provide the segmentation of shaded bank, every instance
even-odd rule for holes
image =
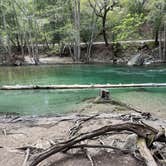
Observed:
[[[100,63],[121,64],[127,64],[128,62],[133,56],[137,54],[141,54],[145,64],[161,63],[165,62],[161,59],[160,51],[161,52],[159,49],[164,49],[157,46],[156,46],[153,40],[143,40],[141,41],[127,41],[116,43],[111,43],[106,47],[104,43],[100,42],[97,42],[92,45],[90,53],[90,55],[88,51],[88,44],[84,43],[81,44],[81,54],[79,63]],[[57,45],[54,47],[49,49],[44,48],[43,46],[39,46],[39,54],[38,58],[39,60],[39,64],[61,64],[78,63],[78,60],[77,62],[73,61],[73,48],[70,48],[66,46],[63,46],[64,48],[59,49],[60,51],[55,47],[60,47]],[[17,48],[13,49],[13,53],[11,57],[9,57],[6,55],[0,57],[0,64],[13,65],[19,66],[22,65],[30,65],[28,64],[34,65],[36,64],[32,56],[28,57],[26,53],[24,56],[19,55],[19,53],[14,51]]]

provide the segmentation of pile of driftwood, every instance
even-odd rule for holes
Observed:
[[[164,127],[160,129],[162,130],[158,130],[142,122],[136,123],[130,122],[124,123],[105,126],[96,130],[91,131],[86,133],[82,133],[78,134],[78,132],[82,125],[87,121],[95,117],[96,116],[93,116],[86,119],[79,121],[79,123],[76,123],[74,127],[70,130],[70,136],[71,136],[67,141],[56,144],[55,145],[54,142],[50,148],[46,150],[42,150],[34,152],[31,155],[31,150],[33,150],[29,147],[26,147],[21,150],[26,150],[27,154],[25,160],[24,165],[33,166],[35,166],[51,156],[57,153],[62,152],[64,153],[72,149],[77,148],[83,149],[92,148],[109,148],[114,150],[118,150],[125,153],[134,153],[129,150],[125,149],[121,149],[116,147],[105,145],[100,144],[98,145],[86,144],[82,143],[86,140],[90,140],[101,136],[106,135],[112,132],[119,132],[126,131],[131,133],[135,133],[137,136],[137,143],[136,141],[138,154],[143,158],[147,166],[158,166],[159,164],[164,165],[166,164],[166,160],[164,156],[161,151],[163,147],[159,148],[155,148],[155,142],[164,144],[165,147],[166,145],[166,139]]]

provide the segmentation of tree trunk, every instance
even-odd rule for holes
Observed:
[[[102,26],[103,30],[103,36],[105,44],[105,45],[107,48],[109,44],[108,43],[106,29],[106,23],[107,13],[105,10],[104,16],[102,18],[102,24],[103,28]]]
[[[44,41],[45,39],[46,48],[49,49],[49,44],[46,36],[46,32],[44,32]]]
[[[155,32],[155,45],[158,46],[159,44],[159,31],[157,29]]]
[[[80,47],[80,0],[74,0],[74,18],[75,32],[74,39],[75,37],[74,46],[74,55],[75,59],[77,62],[80,61],[81,50]]]
[[[6,20],[6,17],[4,12],[2,8],[2,12],[3,24],[4,29],[7,35],[7,47],[5,43],[4,42],[4,46],[7,51],[9,55],[9,60],[11,57],[11,48],[10,35],[8,31]],[[3,0],[1,0],[1,6],[3,6]]]
[[[159,56],[160,60],[163,60],[163,56],[162,47],[162,32],[160,30],[159,35]]]
[[[164,42],[163,51],[163,60],[166,61],[166,22],[164,22],[164,33],[163,40],[164,38],[163,44]]]
[[[87,56],[86,61],[89,62],[90,62],[90,58],[92,53],[91,52],[92,47],[93,43],[93,41],[95,30],[95,25],[97,20],[95,20],[95,13],[93,10],[92,17],[92,21],[91,26],[92,30],[90,40],[88,44],[87,51]]]

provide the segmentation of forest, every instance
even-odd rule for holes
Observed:
[[[92,47],[94,42],[104,42],[106,48],[110,43],[122,41],[141,40],[154,40],[155,46],[158,46],[160,41],[165,38],[166,4],[165,0],[96,0],[29,0],[1,0],[0,5],[0,37],[1,61],[6,61],[9,63],[14,55],[12,54],[21,55],[20,59],[27,55],[31,56],[37,65],[39,61],[39,56],[41,52],[50,55],[60,55],[66,54],[71,56],[73,60],[78,62],[83,59],[88,61],[92,55],[93,48]],[[81,53],[80,45],[86,44],[86,54]],[[161,51],[165,55],[165,49]],[[165,43],[160,47],[164,47]]]

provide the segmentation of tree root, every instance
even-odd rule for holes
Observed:
[[[68,150],[72,148],[75,145],[82,142],[82,141],[91,139],[97,137],[98,137],[111,131],[118,131],[118,132],[126,130],[135,133],[140,137],[145,140],[144,145],[147,143],[147,147],[151,146],[153,142],[153,141],[157,141],[166,142],[166,138],[165,135],[157,134],[160,133],[156,129],[149,126],[145,124],[126,123],[121,124],[111,125],[105,126],[96,130],[91,131],[91,132],[79,134],[79,135],[63,143],[56,145],[53,146],[47,150],[43,151],[43,152],[33,156],[29,162],[29,166],[35,166],[52,155],[53,155],[59,152],[63,152]]]

